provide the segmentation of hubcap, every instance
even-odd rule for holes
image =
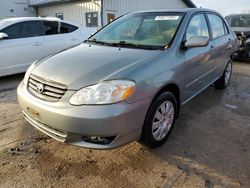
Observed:
[[[153,119],[152,126],[152,130],[153,138],[158,141],[160,141],[165,138],[166,134],[167,135],[171,128],[174,120],[174,116],[175,112],[174,106],[171,101],[166,101],[160,105],[155,114]]]
[[[229,63],[226,69],[225,76],[224,80],[225,78],[225,85],[227,86],[230,80],[232,71],[232,65],[233,64]]]

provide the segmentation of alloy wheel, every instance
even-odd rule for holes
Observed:
[[[230,63],[228,63],[228,66],[227,66],[224,79],[225,79],[225,86],[227,86],[230,80],[232,72],[232,64]]]
[[[171,101],[166,101],[162,103],[157,110],[154,116],[152,124],[152,133],[153,137],[156,141],[160,141],[164,139],[171,129],[172,126],[174,121],[174,117],[175,111],[174,106]]]

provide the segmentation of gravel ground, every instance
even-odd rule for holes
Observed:
[[[99,151],[81,148],[61,143],[49,138],[36,130],[24,120],[16,100],[16,87],[24,75],[17,75],[0,78],[0,187],[127,187],[141,187],[145,188],[161,187],[165,188],[172,187],[250,187],[250,70],[250,64],[245,63],[235,63],[232,81],[228,89],[221,91],[215,90],[212,86],[182,108],[181,115],[177,122],[172,134],[166,144],[158,149],[152,150],[136,142],[114,150]]]

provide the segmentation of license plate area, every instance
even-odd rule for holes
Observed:
[[[35,110],[33,108],[27,107],[27,110],[28,114],[29,114],[33,117],[37,119],[38,117],[39,119],[40,114]]]

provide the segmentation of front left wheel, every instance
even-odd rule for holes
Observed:
[[[154,148],[158,147],[165,143],[169,136],[172,130],[173,126],[175,122],[177,109],[177,102],[175,96],[170,92],[164,92],[154,100],[149,109],[145,120],[141,138],[145,145],[150,146],[148,147]]]

